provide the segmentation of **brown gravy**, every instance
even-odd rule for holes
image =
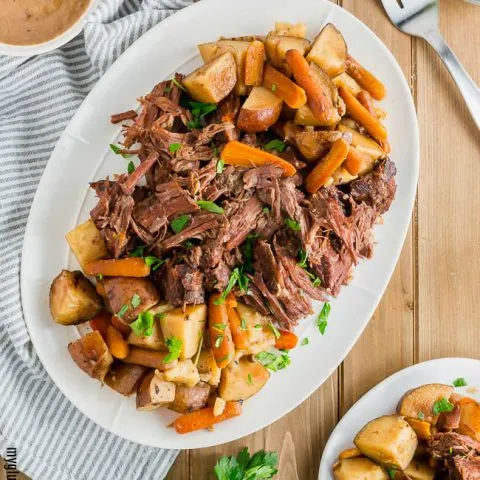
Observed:
[[[71,27],[86,10],[90,4],[92,0],[0,0],[0,42],[16,45],[35,45],[53,39]]]

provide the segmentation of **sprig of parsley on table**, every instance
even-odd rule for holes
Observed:
[[[239,453],[237,457],[233,456],[228,457],[224,456],[220,458],[214,468],[214,472],[216,476],[217,480],[251,480],[270,479],[278,472],[277,468],[278,464],[278,454],[275,452],[265,452],[263,449],[251,456],[245,446]]]

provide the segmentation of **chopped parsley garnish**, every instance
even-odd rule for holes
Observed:
[[[420,411],[418,414],[418,418],[421,420],[424,420],[425,418],[425,417],[424,413]]]
[[[308,267],[307,261],[308,257],[308,255],[306,251],[302,248],[300,248],[298,252],[299,260],[300,261],[296,264],[299,266],[304,269]]]
[[[253,327],[256,329],[261,329],[262,327],[262,325],[261,324],[257,324]]]
[[[154,316],[151,312],[146,311],[139,314],[137,318],[134,322],[130,324],[130,326],[135,335],[147,337],[153,335]]]
[[[170,87],[165,87],[164,90],[165,93],[167,93],[171,92],[173,87],[169,86]]]
[[[255,242],[258,237],[258,234],[249,234],[246,240],[241,244],[240,248],[243,258],[244,263],[243,264],[243,272],[252,274],[254,271],[253,265],[254,259],[253,250]]]
[[[321,334],[324,335],[328,324],[328,318],[330,313],[331,307],[330,303],[326,302],[323,307],[317,319],[316,320],[316,324]]]
[[[136,293],[132,296],[131,303],[131,304],[133,308],[137,308],[141,304],[141,300],[140,296]]]
[[[217,106],[212,103],[206,103],[190,101],[189,104],[193,118],[192,121],[187,122],[187,126],[192,129],[202,128],[202,124],[201,120],[202,120],[204,116],[216,110]]]
[[[116,315],[117,317],[122,318],[124,316],[128,309],[128,305],[126,304],[125,303],[117,313]]]
[[[245,318],[243,316],[241,319],[241,327],[239,327],[243,330],[247,330],[247,323]]]
[[[224,456],[218,460],[214,468],[214,472],[217,480],[251,480],[270,479],[277,473],[278,457],[277,453],[273,452],[266,452],[262,449],[251,457],[246,447],[239,452],[238,457],[232,456],[228,457]]]
[[[216,329],[222,331],[224,331],[226,327],[226,324],[220,323],[214,323],[213,326]]]
[[[221,174],[224,170],[224,165],[225,165],[223,160],[221,159],[217,161],[216,168],[216,172],[217,174]]]
[[[271,210],[270,211],[270,207],[266,206],[265,206],[262,211],[263,211],[264,214],[269,214]]]
[[[247,381],[247,382],[249,385],[253,385],[253,382],[251,374],[248,374]]]
[[[169,145],[169,151],[173,154],[175,153],[181,148],[182,144],[180,143],[173,143]]]
[[[97,276],[96,276],[99,281],[102,281],[103,279],[103,274],[99,273],[101,274],[97,274]]]
[[[238,284],[240,290],[246,292],[248,288],[249,279],[243,272],[242,267],[237,267],[233,269],[233,270],[230,276],[229,281],[225,289],[222,293],[220,297],[214,302],[217,305],[223,304],[225,302],[226,298],[235,285]]]
[[[157,270],[164,262],[165,264],[165,260],[157,258],[158,257],[152,256],[146,256],[148,257],[144,257],[144,260],[147,265],[150,266],[153,271]]]
[[[203,200],[199,200],[195,203],[203,210],[205,210],[211,213],[219,214],[223,214],[224,213],[224,209],[215,203],[215,202]]]
[[[395,479],[396,474],[396,470],[392,468],[387,468],[387,472],[390,479]]]
[[[215,342],[214,344],[216,348],[219,348],[223,341],[224,337],[224,335],[218,335],[215,340]]]
[[[285,223],[291,230],[296,231],[300,231],[301,229],[300,224],[289,217],[285,219]]]
[[[133,162],[134,161],[130,161],[128,164],[127,169],[127,171],[129,175],[132,174],[135,170],[135,166]]]
[[[285,368],[290,364],[290,358],[287,351],[281,351],[274,349],[270,351],[263,351],[254,356],[256,359],[269,370],[276,372]]]
[[[187,91],[184,86],[179,83],[175,78],[172,78],[171,83],[172,81],[172,85],[175,85],[180,89],[185,92],[187,92]]]
[[[280,338],[280,333],[276,327],[275,327],[270,321],[268,325],[274,335],[276,339]]]
[[[127,158],[131,156],[130,154],[122,153],[121,152],[122,148],[114,144],[109,144],[110,149],[111,149],[115,154],[120,155],[124,158]]]
[[[183,242],[183,246],[188,249],[194,248],[192,247],[194,246],[193,243],[189,240],[185,240],[187,241]]]
[[[312,283],[315,288],[319,287],[321,285],[321,281],[320,278],[316,277]]]
[[[181,232],[185,227],[189,221],[190,220],[190,216],[186,214],[184,214],[177,217],[173,220],[170,222],[170,226],[175,233],[177,234]]]
[[[306,338],[302,339],[301,343],[301,347],[302,346],[309,344],[309,339],[308,337],[304,337]]]
[[[466,381],[463,377],[459,377],[453,381],[453,386],[458,387],[468,386]]]
[[[164,340],[169,352],[163,359],[163,363],[169,363],[179,358],[182,348],[183,344],[181,339],[175,336],[171,336]]]
[[[143,257],[144,251],[144,250],[146,247],[146,245],[141,245],[136,247],[128,254],[132,257]]]
[[[266,144],[265,144],[264,148],[266,151],[270,151],[275,150],[279,152],[283,152],[285,150],[286,146],[285,142],[282,141],[277,139],[273,139],[275,140],[272,140]]]
[[[271,89],[272,92],[275,92],[277,90],[277,86],[276,84],[272,84]]]
[[[433,406],[432,411],[435,416],[440,414],[440,413],[453,411],[454,407],[454,406],[446,397],[435,402]]]

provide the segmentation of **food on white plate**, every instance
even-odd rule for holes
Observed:
[[[381,82],[349,56],[341,33],[329,23],[311,44],[303,24],[278,23],[267,35],[221,39],[198,46],[205,65],[185,76],[179,74],[154,86],[140,101],[140,108],[112,115],[111,122],[122,124],[123,140],[109,146],[122,162],[126,157],[125,172],[90,183],[99,200],[88,220],[65,235],[84,273],[64,271],[52,284],[51,309],[54,320],[67,325],[85,323],[95,331],[68,346],[79,367],[125,396],[136,393],[138,411],[167,408],[181,414],[172,425],[179,434],[206,428],[242,414],[242,403],[262,390],[271,376],[290,365],[289,350],[308,343],[308,338],[300,342],[293,330],[298,322],[313,312],[313,299],[325,302],[316,322],[321,335],[326,333],[330,308],[329,298],[337,296],[361,258],[370,258],[373,253],[373,226],[387,212],[396,194],[395,166],[387,155],[391,148],[374,100],[382,93]],[[401,435],[396,449],[384,449],[401,467],[406,462],[398,450],[406,441]],[[83,348],[94,340],[98,351]],[[420,428],[405,422],[404,431]],[[465,430],[473,423],[466,417]]]
[[[453,386],[466,386],[466,379],[461,378],[454,380],[453,385],[437,384],[422,385],[406,393],[399,402],[397,414],[383,416],[372,420],[359,431],[354,440],[356,448],[350,448],[341,452],[333,468],[333,473],[336,480],[367,480],[378,479],[415,480],[453,479],[464,480],[475,480],[480,478],[480,405],[473,399],[454,392]]]

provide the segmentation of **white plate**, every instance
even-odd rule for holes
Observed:
[[[200,448],[231,441],[265,427],[289,412],[316,390],[341,362],[365,327],[382,295],[397,261],[409,224],[417,182],[419,157],[418,128],[413,103],[407,83],[394,58],[376,36],[349,13],[327,1],[307,0],[296,2],[289,0],[245,0],[240,4],[233,0],[202,0],[167,19],[152,29],[125,52],[103,77],[88,96],[66,129],[49,161],[35,197],[26,231],[22,262],[22,298],[25,317],[34,346],[47,371],[64,394],[86,415],[111,432],[133,441],[157,447],[184,448]],[[359,264],[351,285],[343,290],[339,298],[332,301],[332,311],[326,335],[322,337],[315,328],[312,317],[301,324],[298,331],[310,337],[310,344],[292,351],[292,364],[288,369],[273,375],[265,388],[245,404],[243,416],[219,425],[214,433],[203,431],[181,436],[165,427],[175,415],[165,410],[146,413],[135,412],[134,399],[125,399],[87,376],[69,359],[66,344],[79,336],[77,329],[54,325],[48,312],[48,293],[50,282],[62,268],[76,266],[64,239],[64,234],[86,218],[95,201],[92,192],[87,193],[88,182],[126,169],[128,161],[109,152],[108,144],[116,141],[120,128],[109,123],[109,115],[136,107],[135,99],[150,91],[156,82],[168,78],[178,69],[186,73],[201,62],[195,44],[213,40],[222,35],[231,37],[249,34],[266,34],[276,21],[307,22],[309,38],[313,37],[327,21],[334,23],[344,34],[353,56],[385,81],[389,94],[382,106],[388,111],[387,125],[398,171],[398,188],[397,197],[383,224],[375,229],[377,244],[373,260]]]
[[[402,396],[410,389],[429,383],[436,383],[451,384],[456,379],[462,377],[467,381],[467,386],[454,389],[459,393],[480,400],[480,360],[463,358],[445,358],[425,362],[409,367],[394,374],[376,386],[355,403],[338,424],[332,433],[324,450],[319,471],[319,480],[334,480],[332,468],[342,450],[353,447],[353,439],[360,429],[371,420],[380,416],[394,413],[397,405]]]

